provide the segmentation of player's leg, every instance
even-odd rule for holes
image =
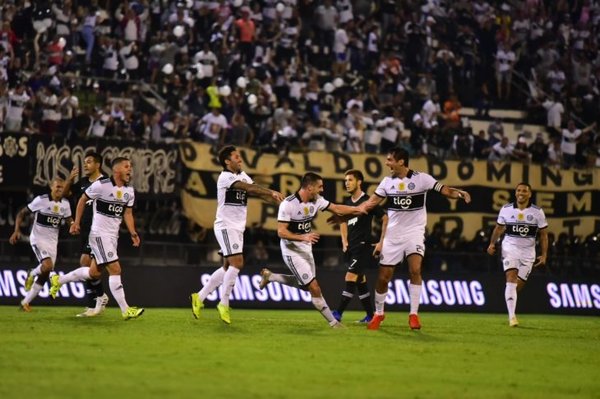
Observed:
[[[337,309],[333,311],[334,316],[339,322],[342,319],[343,313],[352,299],[356,290],[358,277],[360,277],[356,273],[349,270],[345,276],[345,285],[343,290],[341,296]],[[355,258],[351,260],[351,267],[353,262],[359,261]]]
[[[518,269],[511,266],[511,263],[506,264],[509,262],[506,258],[503,262],[505,265],[505,274],[506,278],[505,295],[505,300],[507,308],[509,321],[509,326],[517,326],[518,322],[516,316],[517,293],[518,279]]]
[[[375,296],[374,300],[375,304],[375,312],[373,318],[366,328],[374,330],[378,329],[381,322],[385,319],[384,310],[385,301],[388,291],[388,285],[392,278],[395,269],[395,265],[380,264],[379,268],[378,277],[375,289]]]
[[[23,299],[20,304],[22,310],[27,311],[31,311],[30,305],[31,301],[36,298],[39,293],[42,289],[44,285],[48,280],[49,275],[53,268],[53,259],[49,257],[41,260],[40,265],[41,265],[40,272],[37,276],[30,289],[27,293]]]
[[[367,323],[371,321],[373,317],[374,312],[370,293],[367,282],[367,278],[365,274],[358,275],[357,286],[357,292],[362,305],[367,315],[362,319],[358,321],[362,323]]]
[[[109,286],[112,295],[119,307],[121,311],[123,319],[127,320],[141,316],[145,312],[143,308],[132,307],[128,305],[125,297],[125,293],[121,278],[121,266],[119,261],[115,260],[104,265],[109,275]],[[95,260],[92,261],[92,266],[94,266]]]
[[[330,326],[336,328],[342,325],[334,316],[323,296],[320,287],[316,278],[313,278],[307,286],[308,290],[311,294],[311,299],[314,306],[321,314],[326,320]]]
[[[422,283],[421,268],[423,256],[418,253],[413,253],[407,257],[409,272],[410,285],[409,286],[410,305],[409,318],[409,325],[411,329],[420,329],[421,325],[418,315],[418,311],[422,288]]]
[[[223,266],[219,268],[214,272],[211,275],[208,282],[204,285],[200,291],[191,294],[190,299],[191,297],[192,311],[193,315],[197,320],[200,316],[201,311],[204,307],[203,303],[207,296],[209,295],[223,283],[223,279],[229,264],[226,258],[223,258]]]

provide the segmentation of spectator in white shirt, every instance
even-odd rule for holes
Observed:
[[[513,67],[516,60],[516,55],[505,43],[501,43],[496,54],[496,67],[497,89],[498,99],[506,99],[510,98]],[[506,88],[503,92],[503,83]]]
[[[548,99],[541,105],[546,109],[547,113],[547,127],[550,133],[554,137],[559,136],[562,123],[562,115],[565,111],[563,106],[557,96],[553,99]]]
[[[503,161],[508,162],[513,159],[514,145],[510,143],[508,137],[503,136],[501,141],[497,143],[493,146],[488,159],[490,161]]]
[[[15,89],[10,91],[8,95],[8,102],[6,108],[6,116],[4,122],[5,131],[9,131],[16,132],[20,131],[22,126],[23,112],[26,105],[31,99],[23,83],[18,83]]]
[[[210,113],[206,114],[201,120],[199,128],[202,133],[203,141],[212,145],[222,145],[226,130],[228,126],[228,122],[225,116],[221,113],[219,108],[213,107]]]
[[[580,140],[582,135],[592,130],[596,125],[595,123],[586,127],[582,130],[576,128],[575,122],[572,120],[568,120],[567,128],[562,130],[561,152],[562,150],[564,164],[563,165],[564,169],[569,169],[575,163],[576,157],[577,148],[577,144]]]

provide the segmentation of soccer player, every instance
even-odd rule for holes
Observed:
[[[547,229],[548,225],[544,212],[541,208],[531,203],[532,192],[530,184],[520,182],[515,189],[515,202],[507,204],[500,210],[496,225],[493,231],[487,251],[490,255],[494,255],[496,251],[495,245],[502,235],[505,234],[502,243],[502,262],[506,277],[505,298],[508,312],[509,326],[514,327],[518,326],[518,321],[515,312],[517,300],[517,294],[524,286],[533,267],[544,265],[547,259],[548,241]],[[539,232],[541,253],[536,262],[536,237]]]
[[[337,328],[343,325],[334,317],[323,296],[318,282],[316,278],[316,268],[311,246],[319,241],[319,236],[318,232],[312,232],[312,221],[318,212],[327,210],[337,215],[356,215],[360,212],[358,208],[331,203],[322,197],[323,187],[323,181],[320,175],[310,172],[302,177],[300,190],[288,197],[280,204],[278,214],[278,233],[283,260],[293,275],[276,274],[265,268],[261,270],[262,279],[260,285],[261,290],[273,281],[303,289],[311,293],[313,306],[323,315],[331,327]]]
[[[332,312],[335,318],[340,322],[344,311],[354,296],[354,292],[358,290],[358,296],[367,315],[358,322],[363,323],[369,323],[373,316],[373,307],[365,273],[365,269],[377,264],[385,233],[388,217],[380,206],[376,206],[369,214],[356,216],[340,225],[342,245],[343,252],[347,255],[347,259],[349,263],[347,272],[345,276],[345,288],[342,294],[338,308]],[[364,178],[362,171],[353,169],[346,172],[344,180],[346,189],[350,196],[344,199],[344,205],[356,206],[369,199],[368,195],[361,189]],[[379,242],[373,244],[372,231],[372,225],[373,215],[382,219],[382,229]]]
[[[35,197],[30,203],[19,211],[16,217],[15,230],[8,241],[14,245],[21,238],[20,227],[25,216],[29,213],[33,213],[33,223],[30,235],[30,244],[39,263],[37,267],[29,271],[25,284],[26,296],[20,303],[21,309],[26,312],[31,312],[30,303],[38,294],[48,279],[50,272],[53,271],[56,260],[59,231],[60,226],[64,218],[70,225],[72,221],[70,203],[63,197],[64,189],[64,180],[56,178],[52,181],[50,195],[46,194]]]
[[[410,281],[409,290],[410,301],[409,326],[412,330],[421,328],[418,311],[422,285],[421,267],[425,249],[424,241],[425,229],[427,221],[426,202],[428,190],[434,190],[451,199],[462,199],[468,204],[471,200],[470,194],[465,191],[447,186],[437,181],[429,174],[415,171],[409,168],[409,153],[403,148],[395,147],[388,152],[385,164],[390,168],[391,176],[386,176],[381,182],[370,199],[357,206],[367,212],[387,198],[387,211],[389,219],[381,251],[378,278],[375,293],[375,314],[372,320],[368,323],[367,328],[371,330],[379,329],[381,322],[385,319],[384,305],[388,290],[388,285],[392,278],[396,266],[402,263],[406,259],[408,264]]]
[[[214,225],[214,232],[224,258],[224,265],[215,271],[211,276],[208,282],[199,292],[191,294],[192,312],[197,320],[200,316],[201,310],[204,306],[203,302],[207,296],[221,285],[224,286],[223,294],[217,307],[221,320],[227,324],[231,323],[229,299],[237,277],[244,264],[243,251],[244,234],[247,217],[247,195],[257,196],[267,202],[278,204],[283,200],[284,196],[279,192],[254,184],[253,180],[242,170],[242,159],[235,146],[228,145],[219,150],[218,160],[224,169],[220,174],[217,181],[217,199],[218,203]]]
[[[83,166],[84,175],[79,181],[73,182],[78,174],[78,169],[74,168],[69,179],[65,185],[65,193],[71,191],[78,199],[82,197],[89,186],[97,180],[104,178],[100,170],[102,162],[102,156],[95,152],[90,152],[85,155]],[[103,312],[107,304],[109,299],[104,290],[101,279],[84,280],[87,302],[87,307],[84,312],[77,314],[77,317],[93,317]],[[92,222],[93,208],[92,204],[94,200],[87,200],[81,222],[80,244],[81,246],[80,267],[90,267],[91,263],[91,248],[89,244],[89,234]]]
[[[75,220],[70,229],[71,234],[79,234],[81,230],[81,223],[87,201],[93,200],[93,216],[89,236],[89,240],[92,256],[90,267],[81,267],[67,274],[61,276],[57,275],[52,276],[50,294],[54,299],[63,284],[70,282],[101,278],[102,270],[106,269],[109,274],[109,286],[112,294],[119,306],[124,320],[137,318],[143,314],[144,308],[130,307],[126,302],[124,290],[121,280],[121,267],[117,251],[120,224],[124,220],[131,237],[133,246],[137,248],[140,244],[140,238],[136,231],[132,208],[134,204],[135,196],[134,189],[128,185],[131,179],[132,171],[131,162],[126,158],[117,156],[112,163],[112,170],[113,174],[111,178],[103,178],[92,183],[80,198],[77,205]]]

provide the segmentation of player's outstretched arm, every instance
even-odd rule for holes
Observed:
[[[25,206],[17,212],[17,214],[15,222],[15,229],[14,231],[11,235],[9,239],[9,243],[13,245],[17,243],[21,236],[20,229],[20,227],[25,216],[30,213],[29,207]]]
[[[259,197],[266,202],[272,203],[278,205],[285,199],[284,195],[279,192],[261,186],[253,183],[251,184],[241,181],[237,181],[231,185],[233,188],[246,191],[248,195]]]
[[[506,229],[507,228],[503,225],[497,224],[494,229],[490,241],[490,243],[487,249],[487,253],[491,255],[494,255],[496,251],[496,243],[505,231]]]
[[[449,198],[456,199],[463,199],[466,203],[470,203],[471,201],[471,197],[469,193],[465,191],[460,189],[447,186],[444,186],[440,192],[443,195]]]

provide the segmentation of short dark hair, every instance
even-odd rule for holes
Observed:
[[[305,188],[312,185],[316,184],[319,180],[323,180],[321,176],[317,174],[312,172],[309,172],[303,175],[301,182],[301,188]]]
[[[362,182],[364,181],[364,177],[363,173],[359,170],[355,169],[350,169],[344,173],[344,176],[352,175],[353,176],[358,180]]]
[[[515,186],[515,190],[518,186],[524,186],[528,187],[529,191],[532,192],[533,192],[531,185],[525,182],[521,182],[519,183]]]
[[[122,163],[122,162],[129,161],[129,159],[125,157],[118,157],[114,159],[111,164],[111,168],[113,168]]]
[[[232,153],[236,151],[236,147],[232,145],[227,145],[219,150],[218,157],[220,164],[224,167],[222,168],[226,168],[226,164],[225,161],[229,159]]]
[[[389,149],[389,154],[391,154],[396,161],[403,160],[404,162],[404,166],[408,167],[409,165],[409,154],[407,150],[403,148],[399,147],[395,147],[390,150]]]
[[[85,153],[84,159],[90,157],[92,157],[95,163],[102,164],[102,157],[99,153],[92,151]]]

